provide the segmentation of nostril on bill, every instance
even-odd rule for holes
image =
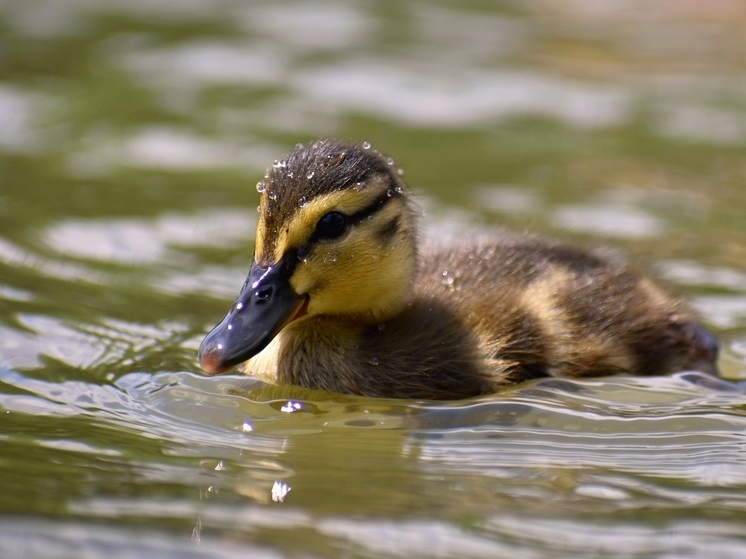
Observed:
[[[258,289],[254,292],[255,299],[257,303],[264,303],[269,300],[273,292],[273,288],[270,286],[263,286]]]

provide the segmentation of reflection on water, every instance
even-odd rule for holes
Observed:
[[[632,536],[636,557],[666,542],[659,529],[646,526],[643,518],[656,516],[665,522],[665,531],[683,532],[689,557],[716,549],[732,554],[743,545],[742,520],[746,499],[741,489],[746,483],[746,416],[743,409],[746,386],[701,387],[696,376],[640,380],[623,378],[588,382],[546,380],[529,383],[503,395],[450,404],[413,403],[284,390],[269,391],[276,399],[259,402],[262,386],[237,375],[215,380],[184,373],[130,374],[107,386],[70,382],[45,382],[6,372],[2,406],[16,417],[54,418],[58,425],[84,420],[98,424],[97,431],[70,441],[63,431],[27,431],[41,455],[56,455],[58,461],[83,460],[99,464],[99,477],[125,466],[136,485],[127,491],[75,492],[65,501],[66,514],[79,518],[181,526],[183,546],[190,526],[199,526],[199,540],[220,556],[229,540],[247,552],[256,537],[289,554],[305,548],[305,544],[281,534],[304,533],[323,550],[339,547],[364,549],[364,555],[491,557],[527,552],[540,556],[553,550],[585,556],[581,548],[606,549],[614,556],[631,556],[628,545],[620,555],[619,544]],[[60,538],[66,548],[96,549],[97,539],[68,540],[75,524],[30,524],[22,532],[48,531],[45,538]],[[693,532],[689,513],[710,510],[719,512],[713,519],[700,518]],[[97,530],[95,537],[116,546],[121,532]],[[154,536],[142,546],[171,545],[170,535]],[[3,538],[0,548],[7,553],[21,545],[16,538]],[[144,447],[136,451],[124,442],[139,432]],[[436,505],[440,511],[435,517],[426,512]],[[395,520],[404,511],[411,511],[403,522]],[[165,491],[156,497],[148,487]],[[619,518],[610,526],[603,518]]]
[[[553,117],[576,126],[610,126],[625,121],[629,100],[623,92],[608,88],[589,86],[530,73],[497,71],[489,72],[473,69],[454,71],[451,63],[442,66],[438,64],[423,68],[421,64],[392,69],[392,60],[373,60],[361,59],[300,75],[296,80],[302,95],[316,104],[329,105],[346,110],[369,112],[373,115],[408,125],[470,127],[494,126],[497,121],[508,116],[537,115]]]
[[[188,131],[165,127],[147,127],[124,139],[114,138],[98,133],[92,138],[83,138],[84,149],[69,156],[67,163],[67,171],[73,176],[83,178],[108,174],[118,166],[170,171],[175,172],[188,172],[209,169],[257,167],[264,164],[274,152],[263,146],[255,146],[247,145],[243,142],[219,141],[200,137]]]
[[[596,233],[606,236],[613,236],[624,237],[633,239],[660,235],[665,228],[660,219],[633,207],[628,207],[618,204],[611,205],[586,204],[558,206],[554,212],[553,221],[555,225],[566,229]]]
[[[36,94],[25,92],[17,87],[0,84],[0,150],[7,152],[34,152],[40,147],[39,134],[32,125],[33,118],[39,102]]]
[[[56,224],[49,228],[44,236],[47,244],[57,253],[79,258],[124,264],[141,265],[163,261],[169,246],[177,246],[193,248],[214,247],[225,249],[240,246],[253,234],[256,222],[256,213],[228,208],[217,208],[206,212],[200,212],[194,215],[164,214],[153,222],[131,219],[72,220]]]
[[[746,12],[740,2],[649,3],[641,0],[504,3],[285,1],[264,5],[223,0],[13,0],[0,3],[0,439],[0,556],[7,557],[689,557],[742,557],[746,551],[746,256],[746,108],[743,85]],[[240,288],[250,260],[257,180],[266,166],[296,144],[323,135],[366,140],[395,157],[420,197],[426,234],[458,240],[468,228],[487,233],[498,225],[567,239],[621,253],[654,269],[697,309],[722,340],[724,383],[692,373],[657,379],[539,380],[487,397],[452,403],[376,400],[272,386],[237,375],[209,378],[198,373],[195,356],[199,341]]]

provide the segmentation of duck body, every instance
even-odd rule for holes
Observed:
[[[387,158],[368,147],[321,142],[299,149],[274,165],[260,185],[260,214],[252,269],[235,305],[202,343],[199,359],[204,370],[213,375],[243,362],[243,371],[266,380],[337,392],[386,397],[453,399],[482,394],[523,380],[548,376],[588,377],[613,374],[652,375],[694,369],[715,373],[718,348],[715,338],[696,322],[681,300],[674,298],[639,272],[588,252],[528,236],[501,233],[441,244],[417,238],[417,213],[409,191]]]

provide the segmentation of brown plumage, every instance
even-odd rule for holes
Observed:
[[[213,375],[245,361],[243,371],[271,381],[333,391],[374,396],[445,399],[477,395],[511,383],[544,376],[595,376],[622,373],[637,375],[665,374],[691,368],[716,373],[717,341],[695,321],[685,306],[638,272],[589,253],[536,238],[503,233],[490,237],[463,239],[448,247],[417,239],[417,213],[409,191],[389,159],[368,147],[322,141],[295,150],[286,159],[276,162],[260,184],[260,212],[252,269],[235,305],[203,342],[199,357],[203,368]]]

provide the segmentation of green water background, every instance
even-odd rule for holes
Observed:
[[[0,0],[0,481],[0,557],[743,557],[746,553],[746,398],[738,380],[746,378],[746,8],[738,1],[493,2],[325,1],[260,3],[225,0]],[[431,235],[501,225],[615,251],[651,270],[690,301],[724,345],[720,368],[735,384],[708,389],[689,377],[532,382],[497,395],[456,403],[386,401],[265,387],[239,375],[208,379],[199,373],[194,354],[201,338],[231,304],[250,264],[256,201],[254,186],[265,168],[299,142],[327,136],[368,141],[396,159],[426,212],[425,227]]]

